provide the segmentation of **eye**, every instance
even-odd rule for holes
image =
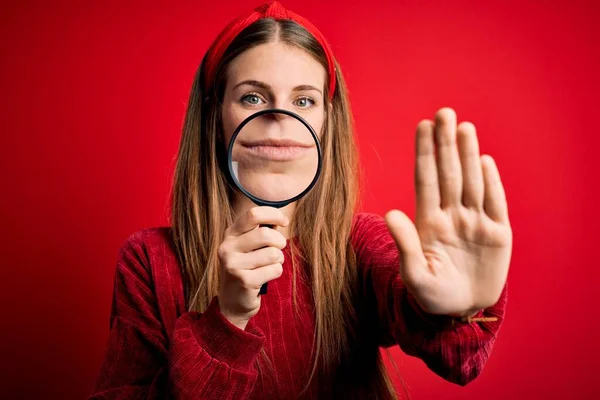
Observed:
[[[242,102],[252,106],[260,105],[261,104],[265,102],[260,98],[260,96],[256,94],[255,94],[245,94],[241,99]]]
[[[296,105],[297,106],[301,108],[308,108],[314,105],[315,103],[315,101],[309,97],[301,97],[297,99],[295,103]]]

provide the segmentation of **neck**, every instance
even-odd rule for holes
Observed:
[[[235,218],[239,218],[238,217],[252,208],[257,207],[257,205],[241,193],[237,195],[233,205],[235,216]],[[293,216],[296,206],[296,201],[280,209],[284,214],[287,217],[291,220]],[[284,228],[278,226],[274,228],[284,235],[284,237],[289,238],[290,236],[289,230],[289,226]]]

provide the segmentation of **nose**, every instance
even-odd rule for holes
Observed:
[[[287,99],[288,96],[284,96],[282,95],[283,96],[278,96],[273,102],[273,108],[294,112],[294,109],[292,105]],[[283,114],[279,114],[278,117],[283,118],[289,118],[289,116]]]
[[[268,133],[274,137],[282,137],[286,136],[290,138],[294,137],[298,139],[304,138],[301,136],[306,136],[305,131],[303,134],[303,128],[297,119],[289,115],[278,112],[271,112],[258,117],[263,122],[256,121],[261,125],[261,130],[264,134]]]
[[[292,119],[294,118],[290,116],[282,113],[280,112],[273,112],[275,113],[271,113],[265,114],[265,116],[268,120],[277,121],[279,122],[282,121],[290,119]]]

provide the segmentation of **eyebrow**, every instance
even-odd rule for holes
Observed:
[[[249,85],[261,88],[266,90],[270,90],[271,86],[263,82],[255,80],[245,80],[233,86],[233,90],[243,85]],[[311,85],[301,85],[294,87],[292,91],[300,91],[313,90],[319,92],[322,96],[322,91],[319,89]]]

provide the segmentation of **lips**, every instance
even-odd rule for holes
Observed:
[[[298,141],[290,139],[280,138],[282,139],[268,138],[256,140],[240,140],[242,146],[247,147],[260,146],[283,147],[300,147],[309,148],[314,146],[314,143],[305,143]]]
[[[314,148],[314,144],[308,144],[288,139],[260,139],[262,140],[248,141],[244,141],[240,143],[242,148],[247,152],[255,156],[272,161],[291,161],[299,158],[303,156],[313,148]]]

